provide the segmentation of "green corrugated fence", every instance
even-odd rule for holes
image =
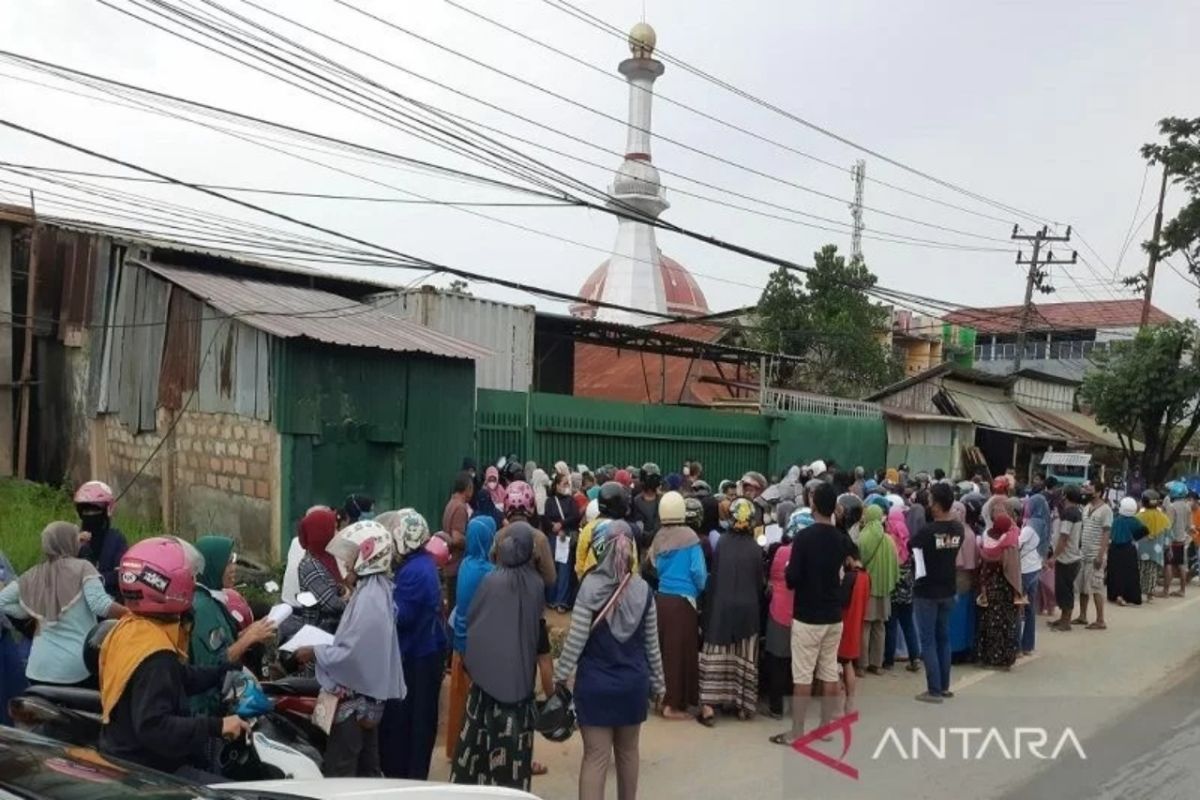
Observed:
[[[796,461],[830,457],[847,466],[861,465],[873,469],[885,465],[886,432],[883,420],[803,414],[770,416],[672,406],[642,405],[550,394],[479,390],[477,394],[476,437],[480,464],[490,464],[509,452],[546,466],[563,459],[573,467],[585,463],[594,469],[604,464],[624,466],[653,461],[666,473],[678,471],[684,461],[700,461],[711,479],[737,478],[749,470],[777,474]]]

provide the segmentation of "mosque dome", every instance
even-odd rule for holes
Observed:
[[[658,249],[658,264],[665,292],[667,313],[674,315],[692,317],[710,314],[705,295],[691,274],[683,265],[667,256]],[[586,280],[577,294],[590,300],[601,300],[610,261],[605,260]],[[571,305],[570,312],[573,316],[589,319],[595,317],[597,308],[584,304]]]

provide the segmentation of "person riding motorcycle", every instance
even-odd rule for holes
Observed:
[[[128,547],[125,537],[112,523],[116,508],[116,497],[108,485],[99,481],[90,481],[80,486],[74,496],[73,501],[80,519],[81,531],[79,557],[91,563],[100,574],[106,592],[115,600],[119,600],[118,567]]]
[[[102,720],[99,747],[103,753],[164,772],[195,777],[205,783],[213,777],[202,773],[208,767],[210,744],[221,738],[231,739],[247,735],[250,726],[237,716],[192,716],[188,707],[188,696],[219,687],[226,673],[237,668],[227,662],[205,668],[187,664],[194,587],[193,558],[188,555],[188,545],[173,537],[152,537],[134,545],[125,554],[117,571],[122,602],[131,613],[117,622],[100,647],[99,661]]]

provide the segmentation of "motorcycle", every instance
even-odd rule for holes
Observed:
[[[249,721],[252,729],[247,737],[221,742],[213,755],[214,771],[233,781],[281,779],[317,779],[322,777],[320,752],[298,724],[274,709],[253,677],[245,673],[228,673],[221,694],[228,710]],[[101,724],[101,704],[99,691],[81,688],[34,685],[9,702],[9,712],[17,728],[79,746],[94,747],[99,743]]]

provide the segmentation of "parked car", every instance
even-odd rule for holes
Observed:
[[[264,781],[212,786],[198,785],[136,765],[109,758],[91,748],[72,746],[17,729],[0,727],[0,800],[149,800],[345,800],[368,797],[372,800],[474,800],[478,798],[504,798],[508,800],[537,800],[532,794],[508,789],[383,779],[321,779]]]

